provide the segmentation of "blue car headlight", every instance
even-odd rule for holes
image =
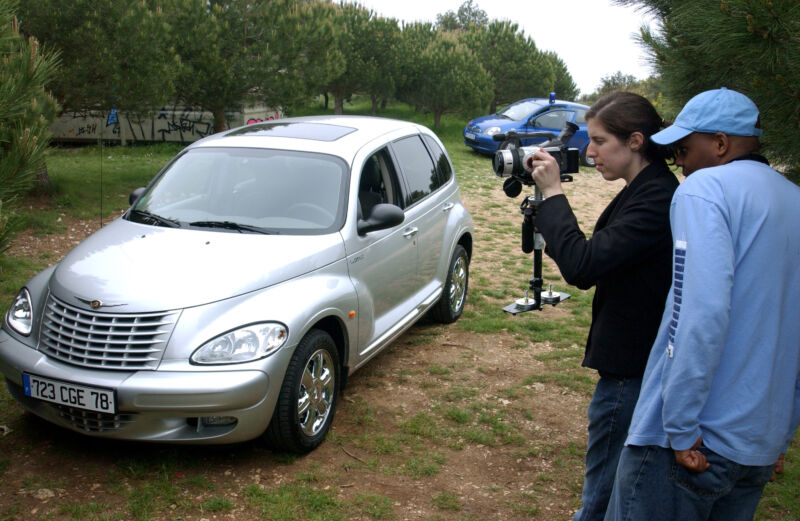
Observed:
[[[288,337],[288,330],[283,324],[272,322],[265,322],[250,325],[234,330],[208,341],[194,352],[191,357],[192,362],[198,364],[228,364],[249,362],[269,356],[285,344]]]
[[[494,126],[495,127],[490,127],[488,128],[483,132],[485,135],[492,136],[501,132],[501,131],[500,127]]]
[[[17,295],[7,314],[7,324],[15,331],[26,336],[30,335],[32,329],[33,319],[32,307],[30,294],[24,287]]]

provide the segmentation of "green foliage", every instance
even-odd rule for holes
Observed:
[[[146,112],[166,102],[174,91],[173,80],[178,61],[175,51],[171,44],[171,30],[164,12],[151,1],[121,2],[114,0],[24,0],[19,12],[23,32],[34,36],[45,45],[60,52],[64,72],[47,83],[66,110],[81,111],[92,109],[105,110],[113,108],[132,113]]]
[[[57,58],[55,54],[41,50],[36,39],[22,37],[15,14],[16,2],[9,0],[0,0],[0,92],[0,255],[7,249],[19,223],[14,214],[13,206],[17,199],[33,186],[36,174],[44,168],[44,153],[50,138],[48,127],[57,110],[56,102],[43,86],[56,74]]]
[[[640,37],[663,80],[665,94],[680,105],[699,92],[724,86],[746,93],[760,108],[765,150],[771,158],[796,170],[800,169],[800,149],[797,145],[800,134],[800,5],[796,0],[616,0],[621,4],[644,7],[658,16],[659,26],[657,30],[643,29]]]
[[[563,61],[555,52],[547,51],[545,55],[554,71],[555,78],[552,91],[557,93],[559,99],[571,100],[576,98],[579,94],[579,90],[567,68],[566,64]]]
[[[437,37],[424,49],[418,60],[419,64],[418,91],[412,94],[417,104],[425,107],[434,114],[434,127],[438,128],[443,114],[447,112],[474,110],[485,106],[491,98],[491,77],[483,68],[474,54],[460,42],[455,33],[438,33]]]
[[[333,94],[335,101],[335,114],[342,114],[344,100],[349,98],[356,92],[369,93],[373,99],[373,114],[376,108],[377,96],[386,97],[393,95],[395,86],[394,73],[395,55],[394,48],[400,37],[399,28],[395,20],[376,17],[372,11],[357,4],[343,3],[333,12],[333,23],[337,30],[333,45],[343,58],[343,65],[326,85],[326,90]]]
[[[476,5],[473,5],[473,0],[465,0],[459,7],[457,12],[450,10],[442,14],[437,14],[436,25],[437,28],[444,31],[467,30],[486,27],[488,23],[488,17],[486,13]]]
[[[504,105],[522,98],[536,96],[545,97],[555,88],[556,74],[550,59],[537,49],[533,40],[525,36],[516,23],[495,20],[487,25],[481,26],[465,33],[462,39],[479,59],[481,64],[491,77],[493,86],[493,95],[488,112],[494,113],[499,105]]]
[[[168,18],[176,31],[175,48],[181,60],[178,97],[185,105],[211,111],[214,115],[216,131],[224,130],[226,125],[225,112],[240,108],[246,100],[262,102],[269,106],[290,107],[306,101],[310,93],[316,93],[329,78],[342,69],[343,55],[333,48],[333,7],[330,3],[295,0],[222,1],[190,0],[168,0]]]

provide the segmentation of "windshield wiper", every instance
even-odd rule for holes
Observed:
[[[142,217],[142,222],[149,224],[154,224],[174,228],[180,228],[182,224],[177,220],[168,218],[149,212],[142,210],[135,209],[131,212]]]
[[[272,231],[256,226],[238,223],[230,221],[197,221],[189,223],[189,226],[227,229],[237,231],[241,233],[246,232],[253,232],[263,234],[276,234],[277,232]]]

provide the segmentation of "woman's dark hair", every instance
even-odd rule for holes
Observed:
[[[674,159],[674,151],[672,147],[659,146],[649,138],[665,126],[664,122],[650,102],[646,98],[634,93],[618,91],[607,95],[601,98],[586,112],[585,119],[597,119],[608,132],[625,141],[635,132],[641,132],[645,139],[642,154],[650,161]]]

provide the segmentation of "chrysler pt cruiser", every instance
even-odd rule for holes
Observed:
[[[320,445],[329,429],[345,379],[426,314],[443,323],[455,322],[464,311],[473,238],[472,218],[462,204],[452,165],[440,140],[428,129],[412,123],[369,117],[306,117],[255,124],[210,136],[185,148],[144,187],[133,191],[129,210],[81,243],[59,262],[32,278],[19,292],[5,316],[0,334],[0,366],[12,396],[30,412],[58,425],[95,437],[185,443],[235,443],[262,436],[276,449],[304,453]]]

